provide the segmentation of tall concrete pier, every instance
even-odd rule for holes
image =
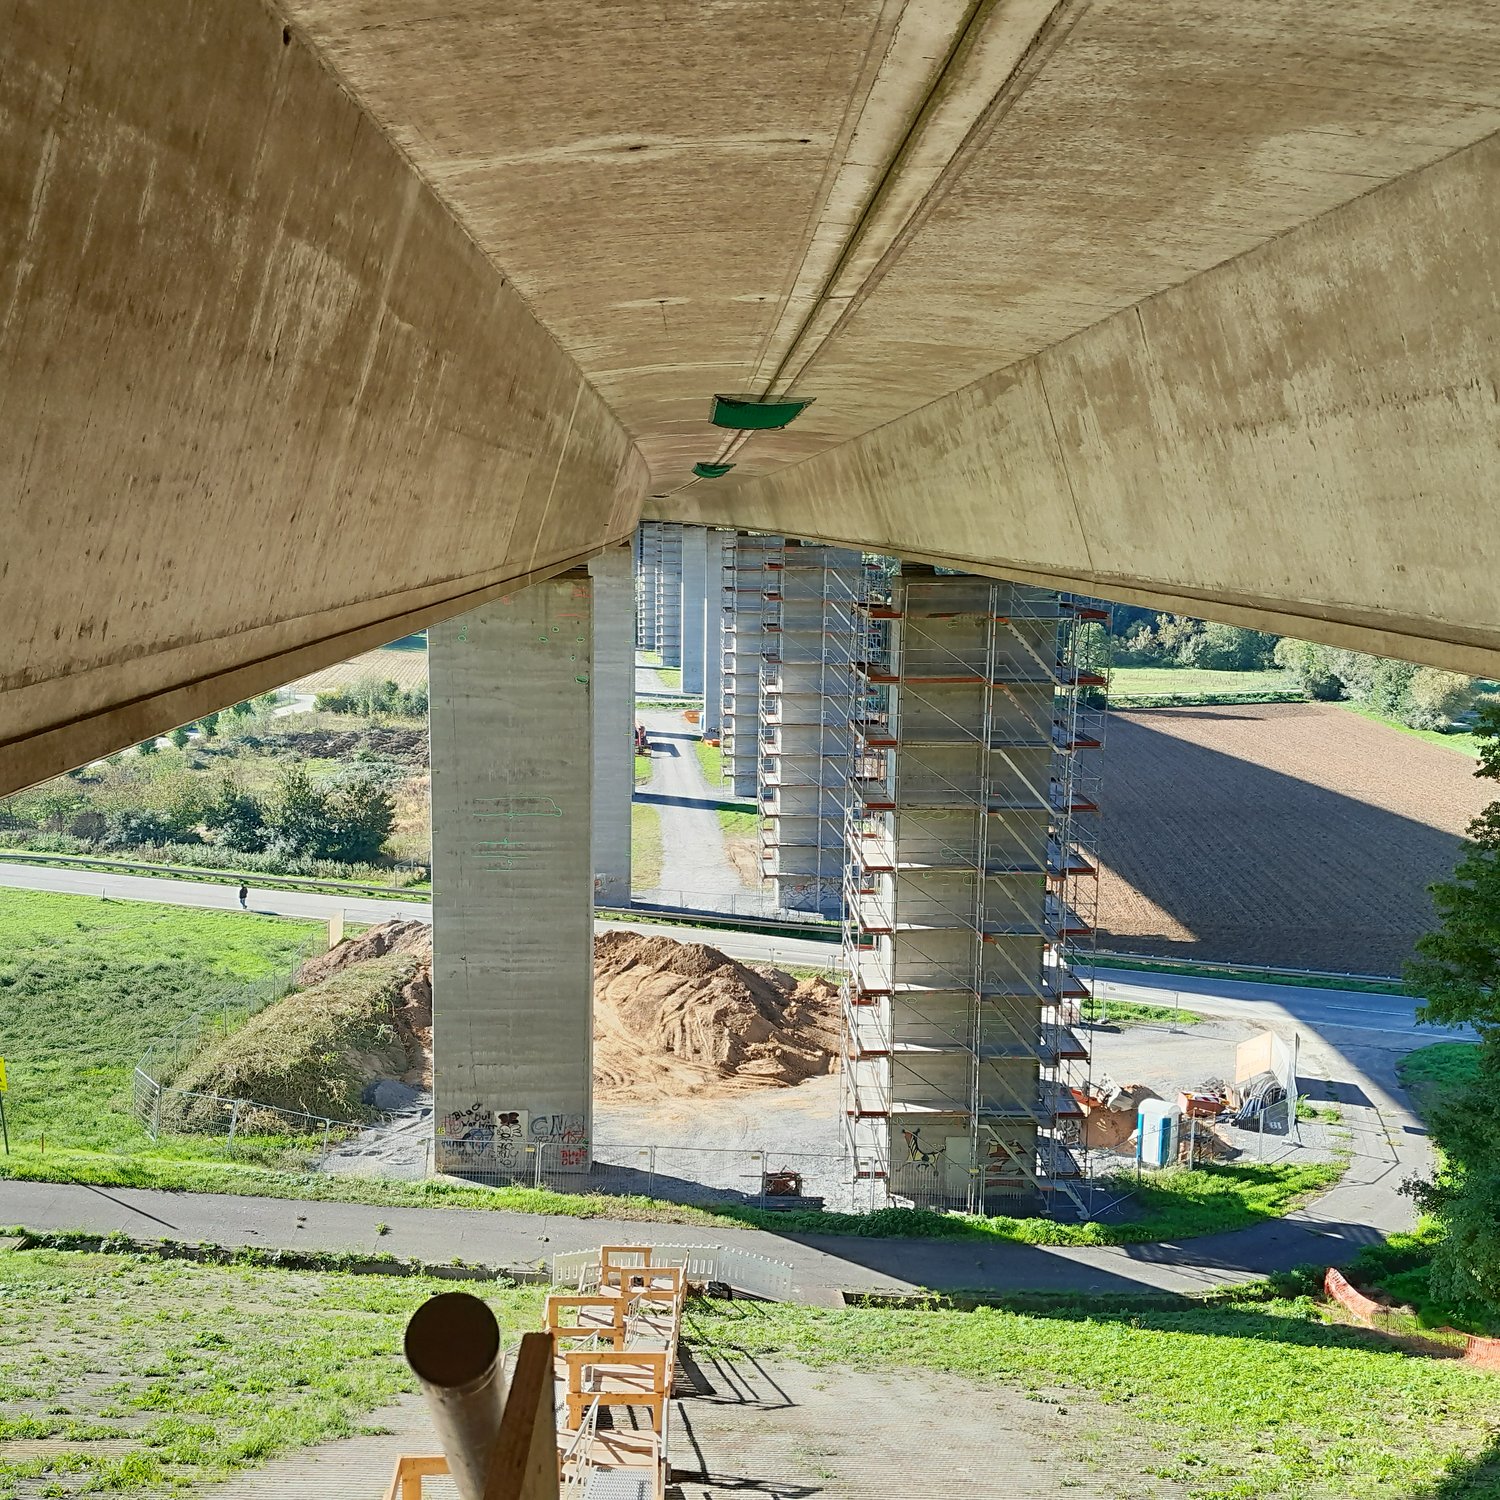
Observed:
[[[432,627],[430,642],[434,910],[433,962],[435,1169],[444,1172],[504,1175],[525,1168],[528,1147],[543,1149],[549,1167],[585,1170],[589,1161],[592,1042],[592,870],[590,828],[593,752],[591,675],[592,589],[588,572],[574,570]]]
[[[593,709],[593,780],[592,841],[595,900],[611,904],[629,903],[631,884],[631,807],[633,792],[634,656],[635,603],[632,558],[630,547],[620,544],[590,561],[588,569],[592,583],[593,657],[590,681]]]
[[[685,694],[703,693],[705,676],[706,606],[708,587],[708,531],[702,527],[683,527],[681,531],[680,626],[682,689]]]

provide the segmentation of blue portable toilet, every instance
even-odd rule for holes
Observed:
[[[1141,1165],[1157,1168],[1175,1165],[1177,1161],[1179,1136],[1179,1112],[1175,1104],[1159,1099],[1146,1099],[1140,1105],[1138,1110],[1137,1159]]]

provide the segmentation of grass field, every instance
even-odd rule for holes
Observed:
[[[1185,1026],[1197,1025],[1202,1019],[1197,1013],[1175,1007],[1144,1002],[1092,1000],[1084,1003],[1083,1014],[1085,1020],[1120,1028],[1147,1024]]]
[[[1479,1048],[1477,1044],[1459,1043],[1439,1043],[1415,1050],[1405,1055],[1397,1064],[1398,1077],[1411,1094],[1419,1112],[1425,1115],[1444,1093],[1466,1086],[1477,1079],[1479,1072]]]
[[[660,813],[656,807],[634,802],[631,811],[631,872],[632,884],[636,889],[651,890],[659,886],[662,872],[663,852]]]
[[[1157,1456],[1148,1472],[1177,1485],[1190,1500],[1416,1500],[1493,1500],[1500,1492],[1500,1466],[1492,1446],[1500,1417],[1500,1380],[1450,1361],[1416,1358],[1363,1332],[1329,1324],[1309,1300],[1114,1305],[1100,1297],[1040,1314],[981,1308],[974,1311],[848,1309],[837,1311],[740,1301],[690,1308],[684,1330],[699,1360],[793,1358],[835,1372],[844,1367],[876,1371],[937,1370],[1023,1389],[1040,1403],[1038,1421],[1075,1391],[1108,1404]]]
[[[650,780],[652,773],[652,763],[650,755],[635,754],[633,758],[634,784],[639,785],[644,784]]]
[[[1110,674],[1109,696],[1163,696],[1188,698],[1205,695],[1244,694],[1298,691],[1298,684],[1292,674],[1278,670],[1254,671],[1227,671],[1166,667],[1114,667]]]
[[[747,1301],[690,1303],[682,1336],[698,1362],[802,1362],[837,1378],[840,1368],[888,1372],[899,1381],[942,1370],[982,1388],[999,1385],[1030,1394],[1048,1430],[1075,1405],[1067,1440],[1091,1441],[1090,1410],[1107,1415],[1110,1435],[1134,1440],[1151,1472],[1189,1500],[1493,1500],[1500,1487],[1490,1445],[1500,1421],[1500,1380],[1453,1362],[1414,1357],[1361,1331],[1333,1324],[1307,1299],[1255,1300],[1253,1296],[1208,1306],[1168,1300],[1063,1299],[1043,1311],[849,1308],[836,1311]],[[451,1282],[175,1262],[150,1257],[34,1250],[0,1253],[8,1310],[0,1335],[0,1441],[51,1439],[47,1457],[0,1457],[0,1496],[105,1491],[136,1498],[195,1489],[276,1455],[378,1427],[377,1410],[413,1387],[400,1355],[402,1328],[416,1306]],[[474,1287],[494,1309],[509,1342],[539,1319],[541,1290]],[[816,1471],[815,1455],[796,1455],[796,1466]]]
[[[130,1072],[149,1042],[169,1032],[179,1020],[227,988],[284,970],[321,925],[272,917],[7,889],[0,892],[0,1032],[10,1085],[7,1103],[13,1145],[33,1145],[45,1133],[49,1147],[118,1148],[147,1143],[129,1110]]]
[[[137,1256],[90,1255],[40,1250],[0,1253],[7,1312],[0,1335],[0,1498],[102,1491],[129,1496],[158,1495],[207,1484],[283,1452],[371,1430],[370,1413],[414,1386],[400,1353],[404,1323],[423,1300],[452,1286],[442,1281],[193,1265]],[[489,1286],[484,1290],[510,1340],[539,1318],[540,1292]],[[41,1440],[53,1451],[40,1456],[10,1457],[11,1442]],[[388,1476],[370,1476],[372,1497]]]
[[[694,750],[704,777],[711,790],[719,790],[723,785],[723,754],[720,746],[709,743],[701,738],[694,742]]]
[[[1347,712],[1354,713],[1365,719],[1442,748],[1478,760],[1482,741],[1471,733],[1445,733],[1414,728],[1390,717],[1352,703],[1343,702],[1336,705]]]

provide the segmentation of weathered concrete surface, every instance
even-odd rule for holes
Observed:
[[[894,553],[1296,634],[1488,676],[1500,669],[1500,573],[1495,515],[1500,514],[1500,279],[1493,247],[1500,241],[1500,137],[1492,137],[860,439],[766,478],[724,490],[703,486],[654,509],[696,522],[729,510],[743,526],[860,543]]]
[[[587,572],[576,570],[440,624],[430,633],[433,874],[434,879],[433,1052],[437,1171],[492,1170],[505,1163],[499,1114],[517,1112],[522,1146],[545,1143],[556,1152],[548,1166],[583,1167],[590,1137],[592,1073],[591,646],[591,586]]]
[[[391,638],[630,532],[646,471],[622,427],[491,262],[299,37],[265,6],[245,0],[12,0],[0,7],[0,639],[0,791],[44,776]]]
[[[709,6],[563,0],[0,0],[0,639],[0,791],[132,741],[561,567],[627,532],[643,494],[665,495],[663,516],[841,540],[1497,673],[1494,538],[1495,165],[1488,139],[1500,128],[1500,26],[1492,0],[1415,7],[1392,0],[1274,0],[1228,13],[1220,0],[723,0]],[[706,420],[713,391],[790,391],[818,400],[785,432],[730,438]],[[692,462],[733,454],[729,478],[689,486]]]

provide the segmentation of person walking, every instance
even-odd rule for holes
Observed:
[[[239,903],[242,909],[247,909],[248,895],[248,884],[241,882],[238,893]]]

